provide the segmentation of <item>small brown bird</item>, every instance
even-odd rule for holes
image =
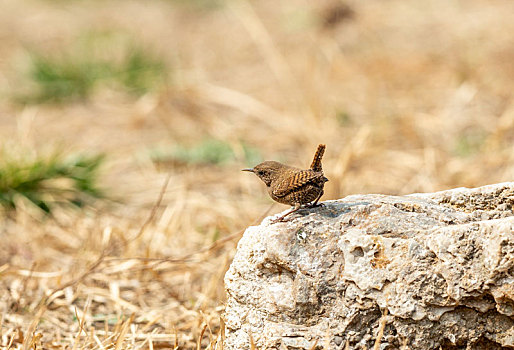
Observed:
[[[290,214],[299,210],[302,206],[310,208],[319,206],[318,202],[324,192],[324,185],[328,180],[323,173],[321,161],[325,150],[325,145],[319,144],[312,163],[310,169],[304,170],[293,167],[274,161],[266,161],[257,165],[253,168],[242,170],[255,173],[266,185],[268,192],[272,199],[280,203],[295,206],[291,210],[274,222],[284,221],[284,218]]]

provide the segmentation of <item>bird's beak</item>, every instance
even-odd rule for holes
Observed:
[[[248,168],[246,169],[242,169],[242,171],[254,172],[254,169],[252,168]]]

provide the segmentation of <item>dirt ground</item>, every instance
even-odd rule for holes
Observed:
[[[359,193],[403,194],[482,185],[514,180],[514,2],[507,0],[357,1],[139,0],[0,0],[0,146],[10,152],[43,153],[58,149],[68,152],[104,153],[107,159],[101,170],[100,183],[110,197],[82,210],[59,208],[49,217],[27,204],[2,214],[0,254],[0,349],[222,349],[224,299],[223,277],[232,259],[238,239],[247,226],[256,224],[265,216],[288,208],[270,201],[263,186],[253,175],[239,171],[261,160],[277,160],[307,168],[319,142],[328,145],[323,164],[327,178],[324,200]],[[129,40],[161,60],[166,68],[160,83],[144,93],[133,94],[113,84],[98,83],[88,97],[56,103],[19,103],[15,97],[38,88],[29,75],[31,51],[56,56],[75,50],[76,58],[90,54],[80,46],[81,38],[109,33],[96,55],[115,55],[121,42]],[[207,141],[214,140],[230,155],[221,161],[189,155],[156,160],[155,153],[179,149],[218,149]]]

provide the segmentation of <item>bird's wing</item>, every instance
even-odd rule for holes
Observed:
[[[296,172],[291,176],[285,179],[284,179],[273,188],[273,194],[278,197],[283,197],[295,190],[303,186],[308,183],[323,177],[323,173],[319,172],[315,172],[311,170],[302,170],[297,172]]]

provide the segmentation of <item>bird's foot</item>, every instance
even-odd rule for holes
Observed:
[[[284,216],[277,218],[270,221],[272,224],[279,223],[287,222],[291,220],[291,216],[290,218],[287,218]]]

